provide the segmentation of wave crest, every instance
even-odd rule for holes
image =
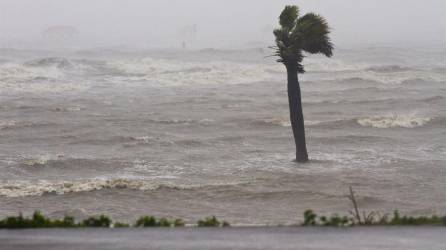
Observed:
[[[148,190],[153,190],[161,187],[161,184],[156,184],[146,181],[141,180],[119,179],[95,179],[91,180],[67,181],[59,182],[39,181],[32,183],[25,181],[17,181],[0,185],[0,196],[13,197],[40,196],[46,194],[55,194],[59,195],[71,193],[94,191],[104,189],[117,189]]]
[[[173,86],[187,84],[209,84],[216,83],[237,84],[257,82],[273,79],[271,72],[283,72],[282,66],[278,65],[253,64],[222,61],[198,62],[200,61],[184,61],[147,58],[136,60],[118,61],[110,62],[109,66],[114,68],[118,71],[123,73],[124,77],[120,77],[110,80],[118,80],[145,81],[149,81],[163,85]]]
[[[426,117],[418,117],[415,115],[392,115],[388,116],[377,116],[359,119],[357,120],[358,124],[365,127],[384,128],[395,128],[399,127],[404,128],[412,128],[419,127],[423,126],[432,120],[434,118]]]
[[[228,182],[214,182],[206,184],[184,184],[156,181],[157,180],[134,179],[116,178],[118,179],[101,179],[97,178],[95,179],[79,180],[67,181],[53,182],[45,180],[31,181],[7,181],[0,184],[0,196],[12,198],[35,196],[41,196],[47,194],[61,195],[73,193],[97,191],[105,189],[125,189],[141,191],[147,191],[163,189],[182,190],[189,190],[210,187],[216,187],[238,185],[246,183],[242,181]]]

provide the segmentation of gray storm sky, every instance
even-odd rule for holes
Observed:
[[[446,43],[446,0],[297,0],[293,1],[279,0],[0,0],[0,44],[11,46],[16,40],[30,44],[41,39],[41,32],[48,27],[58,25],[66,25],[76,27],[79,31],[79,43],[85,46],[109,46],[114,45],[177,46],[184,38],[181,31],[186,26],[197,25],[197,35],[194,42],[197,47],[231,47],[273,43],[272,29],[277,25],[277,17],[285,4],[297,4],[303,12],[316,12],[326,17],[333,29],[332,38],[339,47],[360,44],[393,44],[418,45]]]

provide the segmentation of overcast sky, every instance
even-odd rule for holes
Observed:
[[[332,36],[335,43],[340,47],[358,44],[409,44],[418,45],[446,43],[446,0],[297,0],[293,1],[279,0],[0,0],[0,45],[5,44],[11,45],[11,41],[24,41],[30,43],[42,39],[41,32],[50,26],[63,25],[76,27],[79,31],[78,38],[84,46],[138,45],[157,46],[175,46],[181,44],[182,40],[191,40],[182,30],[188,26],[197,25],[197,35],[194,42],[197,47],[219,47],[246,46],[273,42],[272,30],[277,24],[277,17],[285,4],[297,4],[303,12],[316,12],[326,17],[332,28]]]

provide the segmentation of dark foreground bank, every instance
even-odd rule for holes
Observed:
[[[445,228],[439,227],[378,227],[334,228],[270,227],[268,228],[186,228],[164,229],[160,228],[146,229],[84,229],[80,230],[64,229],[21,230],[0,230],[0,242],[2,250],[54,250],[58,249],[71,250],[85,249],[94,250],[115,250],[128,249],[133,250],[146,249],[169,250],[176,249],[180,250],[223,249],[227,250],[260,249],[264,250],[285,249],[325,249],[336,250],[361,249],[400,250],[415,249],[432,250],[443,249],[446,245]]]

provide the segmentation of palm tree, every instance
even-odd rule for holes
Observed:
[[[290,118],[296,146],[296,162],[308,162],[308,155],[306,147],[304,121],[301,99],[301,92],[298,77],[298,73],[305,73],[302,63],[304,57],[303,52],[314,54],[319,53],[331,58],[333,51],[333,45],[329,37],[330,30],[325,19],[319,15],[312,13],[299,17],[299,10],[297,6],[286,6],[279,18],[280,28],[274,30],[276,44],[275,49],[275,55],[279,57],[277,61],[283,63],[287,69],[288,83],[288,94],[290,113]]]

